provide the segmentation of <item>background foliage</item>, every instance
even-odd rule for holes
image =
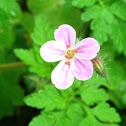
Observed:
[[[126,121],[126,71],[125,73],[126,65],[126,0],[16,0],[0,0],[0,103],[0,125],[3,126],[46,126],[126,126]],[[68,24],[75,28],[77,32],[77,37],[80,39],[91,36],[98,40],[98,41],[101,46],[101,50],[98,56],[102,58],[106,66],[109,79],[112,84],[111,88],[107,83],[106,80],[98,75],[94,71],[93,77],[87,81],[81,81],[75,80],[73,86],[65,90],[58,90],[51,83],[50,78],[52,70],[58,63],[48,63],[42,60],[39,53],[40,46],[49,40],[54,39],[54,31],[60,24]],[[15,67],[15,64],[21,67]],[[12,67],[9,67],[10,63]]]

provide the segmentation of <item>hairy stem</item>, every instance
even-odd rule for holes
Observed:
[[[17,63],[12,63],[0,65],[0,70],[6,69],[19,67],[24,66],[25,66],[27,65],[23,62],[15,62]]]

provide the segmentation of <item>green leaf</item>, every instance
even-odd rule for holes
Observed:
[[[99,122],[93,115],[89,115],[87,118],[83,119],[83,122],[82,120],[79,126],[120,126],[117,124],[107,124]]]
[[[40,46],[46,42],[50,40],[51,40],[55,39],[53,37],[54,33],[54,29],[48,24],[44,17],[45,16],[38,16],[38,17],[35,22],[34,32],[31,34],[31,38],[33,39],[34,43]]]
[[[51,64],[47,63],[43,63],[41,64],[36,64],[32,66],[29,67],[29,71],[35,73],[37,73],[39,76],[48,78],[49,80],[51,78],[51,74],[52,70]]]
[[[78,89],[81,85],[83,83],[75,78],[74,81],[73,85],[72,83],[72,88],[74,89]]]
[[[28,65],[32,65],[37,63],[37,61],[35,57],[35,55],[33,49],[28,50],[22,49],[15,49],[14,51],[17,57],[18,57]]]
[[[77,126],[80,122],[81,120],[82,122],[84,112],[80,105],[76,103],[72,103],[68,105],[67,116],[68,114],[68,116],[71,120],[71,125],[73,126]]]
[[[56,88],[52,85],[46,85],[44,90],[40,90],[37,92],[31,94],[27,96],[26,96],[24,100],[27,105],[30,106],[35,107],[39,109],[46,108],[46,110],[51,110],[56,109],[54,108],[60,109],[64,108],[66,104],[65,99],[61,96]]]
[[[42,13],[42,9],[43,10],[49,6],[53,4],[53,1],[43,0],[35,0],[37,1],[28,0],[27,3],[27,5],[29,9],[32,13],[40,13],[38,14]]]
[[[10,17],[16,19],[20,18],[21,14],[20,6],[19,5],[16,1],[17,0],[1,0],[0,3],[0,8],[4,10]]]
[[[105,122],[116,123],[120,122],[121,120],[119,114],[117,113],[115,108],[111,107],[110,106],[110,105],[106,103],[102,103],[98,105],[93,109],[93,111],[94,115],[101,121]]]
[[[73,0],[72,3],[73,6],[80,8],[82,8],[86,6],[91,6],[99,0]]]
[[[8,98],[6,95],[1,92],[0,95],[0,102],[1,100],[0,109],[0,119],[1,119],[6,116],[12,116],[14,112],[14,110],[11,100],[9,99]]]
[[[14,106],[18,106],[23,105],[23,102],[22,101],[24,96],[24,92],[22,88],[19,86],[19,82],[20,76],[25,70],[24,68],[15,68],[15,69],[3,71],[0,72],[0,102],[1,100],[0,109],[0,118],[3,118],[5,116],[12,116],[14,112],[13,108]]]
[[[118,88],[116,90],[110,91],[111,102],[112,101],[119,109],[122,109],[126,107],[126,91],[125,93],[126,87],[126,83],[125,85],[126,81],[121,81],[123,82],[118,83]]]
[[[91,26],[92,31],[91,36],[95,38],[96,38],[96,41],[97,39],[100,45],[101,45],[106,41],[108,40],[108,34],[109,34],[111,30],[109,26],[106,22],[106,21],[99,17],[99,18],[96,19],[92,21]],[[107,30],[108,29],[110,30]]]
[[[33,31],[34,23],[34,19],[33,15],[29,14],[31,13],[26,12],[22,14],[22,18],[21,23],[29,33]]]
[[[14,41],[14,33],[12,29],[12,26],[10,24],[8,15],[0,8],[0,18],[1,16],[0,25],[0,44],[1,48],[8,48],[12,47],[12,45]]]
[[[10,69],[0,69],[0,102],[1,100],[0,109],[0,119],[6,116],[12,116],[14,113],[14,109],[15,111],[14,107],[18,106],[22,106],[23,104],[24,91],[20,85],[20,78],[23,73],[26,72],[25,66],[24,68],[22,65],[22,67]],[[0,56],[0,65],[3,64],[8,65],[8,63],[15,62],[16,62],[16,58],[17,59],[14,54],[12,49],[9,50],[7,49],[2,48],[2,51],[0,48],[0,53],[2,53],[3,57],[2,59]]]
[[[91,36],[92,36],[98,40],[100,44],[101,45],[108,40],[108,38],[112,31],[111,26],[114,20],[114,17],[111,12],[109,7],[108,6],[104,6],[97,5],[93,6],[89,8],[88,7],[84,13],[83,12],[81,17],[83,21],[91,21],[89,20],[93,19],[91,23],[91,27],[90,25],[92,32],[91,31]]]
[[[65,113],[61,111],[59,112],[60,111],[56,112],[47,112],[46,111],[42,112],[39,116],[33,118],[31,122],[30,122],[28,126],[64,126],[65,123],[65,126],[70,126],[70,120],[66,117]]]
[[[91,86],[85,85],[85,87],[82,87],[81,90],[80,95],[85,103],[88,105],[94,105],[95,103],[98,104],[101,102],[104,102],[108,100],[109,98],[109,97],[105,90],[104,89],[100,89],[95,86]]]
[[[79,126],[119,126],[119,125],[115,123],[119,123],[121,120],[119,115],[116,111],[115,108],[111,107],[110,106],[108,103],[103,102],[99,104],[95,107],[93,108],[88,108],[87,110],[87,114],[86,118],[85,118],[81,121]]]
[[[30,11],[35,14],[43,14],[45,19],[46,19],[47,22],[56,28],[57,28],[62,24],[68,24],[72,26],[76,29],[79,30],[82,25],[83,25],[81,20],[80,19],[81,11],[79,9],[75,9],[71,4],[72,0],[50,0],[42,1],[38,0],[34,1],[32,0],[28,0],[27,4]]]
[[[126,52],[125,47],[126,49],[126,43],[124,42],[126,38],[126,31],[125,26],[126,28],[126,22],[119,20],[115,20],[112,26],[113,27],[112,32],[111,38],[113,41],[113,43],[120,54],[121,53],[123,52],[126,57]]]
[[[54,122],[55,122],[54,118],[53,113],[49,112],[51,113],[43,113],[33,118],[31,122],[30,122],[28,126],[53,126]]]
[[[87,9],[82,13],[81,18],[83,21],[91,21],[89,20],[94,19],[98,17],[100,13],[101,9],[101,7],[97,5],[95,5],[89,8],[85,8]]]
[[[103,60],[104,64],[106,64],[105,67],[107,67],[107,64],[106,63],[112,61],[113,61],[116,56],[116,48],[114,47],[112,42],[110,41],[105,43],[100,47],[100,53],[98,54],[98,58],[99,57]]]
[[[118,17],[119,18],[125,21],[126,21],[126,4],[125,4],[121,1],[115,1],[112,5],[111,7],[112,13]]]
[[[0,44],[1,48],[11,48],[14,42],[14,38],[15,40],[14,36],[15,38],[13,30],[10,28],[6,28],[8,29],[1,29],[0,34]]]
[[[66,115],[64,112],[60,111],[60,112],[55,113],[55,117],[56,121],[54,125],[55,126],[64,126],[65,123],[65,126],[70,126],[71,124],[70,120]]]
[[[52,69],[53,69],[51,65],[53,64],[49,63],[46,63],[45,60],[44,62],[40,56],[39,52],[40,52],[39,50],[41,49],[37,48],[37,50],[29,49],[31,50],[19,49],[15,49],[14,51],[17,57],[18,57],[28,65],[29,65],[29,71],[35,73],[36,73],[41,76],[44,77],[50,78],[51,76]]]
[[[9,21],[9,19],[8,15],[4,12],[6,11],[3,11],[0,7],[0,16],[2,20],[0,20],[0,28],[2,29],[3,27],[3,29],[8,27],[9,23],[8,19]]]

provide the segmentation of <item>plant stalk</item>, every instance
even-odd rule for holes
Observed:
[[[23,62],[15,62],[17,63],[12,63],[0,65],[0,70],[6,69],[19,67],[24,66],[25,66],[27,65]]]

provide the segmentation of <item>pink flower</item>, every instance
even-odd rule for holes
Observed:
[[[91,61],[90,60],[97,56],[98,51],[99,53],[100,47],[97,41],[93,38],[87,38],[82,40],[78,43],[75,46],[76,38],[76,32],[71,26],[64,24],[65,25],[61,25],[58,29],[55,30],[54,34],[55,40],[54,40],[49,41],[43,45],[40,49],[40,54],[43,59],[48,62],[52,62],[61,61],[54,69],[51,74],[51,80],[54,85],[59,89],[65,89],[69,87],[73,84],[74,80],[74,77],[78,79],[79,80],[87,80],[91,78],[93,73],[93,65]]]

